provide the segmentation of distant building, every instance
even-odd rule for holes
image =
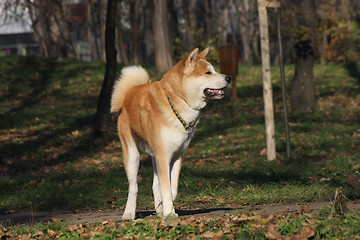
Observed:
[[[25,0],[20,0],[17,5],[8,0],[0,0],[0,56],[13,55],[27,56],[30,55],[36,55],[40,54],[40,48],[39,44],[34,37],[34,31],[32,27],[32,22],[27,7],[25,7]],[[74,47],[75,57],[82,60],[87,61],[91,61],[89,46],[87,38],[87,3],[83,0],[65,0],[68,13],[67,20],[72,26],[71,36],[72,35],[71,43]]]
[[[14,55],[14,54],[23,56],[30,55],[34,55],[38,54],[39,50],[38,43],[34,39],[33,29],[31,27],[31,21],[28,12],[21,7],[13,8],[4,12],[4,0],[0,0],[1,13],[0,16],[0,55]]]

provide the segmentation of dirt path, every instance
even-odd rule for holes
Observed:
[[[51,221],[52,222],[65,222],[78,224],[83,223],[91,223],[108,221],[121,222],[122,211],[110,210],[88,210],[77,212],[65,211],[43,212],[5,214],[0,216],[0,225],[26,224]],[[201,218],[216,218],[231,214],[235,214],[246,213],[250,211],[257,212],[264,216],[285,214],[292,213],[296,213],[300,209],[302,205],[308,205],[311,210],[317,210],[326,206],[330,206],[330,202],[313,202],[305,204],[288,204],[266,205],[249,206],[234,208],[216,208],[208,209],[186,210],[178,210],[176,211],[182,219],[193,216]],[[154,218],[155,216],[153,211],[137,211],[137,218],[144,218],[142,219]],[[360,213],[360,201],[349,201],[346,206],[356,212]]]

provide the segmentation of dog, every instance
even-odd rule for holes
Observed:
[[[129,183],[127,202],[122,220],[134,220],[136,211],[136,201],[138,189],[137,178],[140,160],[140,152],[145,151],[151,155],[154,169],[154,175],[152,188],[154,197],[155,209],[157,214],[164,217],[171,216],[177,216],[174,209],[173,202],[177,196],[178,182],[182,160],[182,156],[194,135],[195,128],[199,121],[200,110],[206,106],[207,100],[212,99],[220,99],[224,97],[223,89],[227,87],[231,80],[229,76],[215,72],[214,68],[205,58],[209,51],[207,47],[201,54],[197,47],[167,72],[160,81],[151,82],[146,70],[138,66],[131,66],[123,68],[120,78],[116,80],[111,98],[111,113],[120,112],[117,125],[122,148],[124,165]]]

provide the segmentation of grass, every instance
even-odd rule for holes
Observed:
[[[360,194],[348,185],[346,176],[360,168],[360,95],[359,80],[346,67],[339,65],[318,65],[314,68],[316,91],[319,109],[315,112],[303,114],[290,113],[290,121],[293,159],[285,159],[285,145],[279,72],[277,67],[273,67],[273,79],[277,152],[277,161],[266,162],[261,76],[261,66],[240,66],[237,80],[239,100],[231,102],[229,98],[209,103],[202,115],[195,137],[186,154],[180,178],[179,195],[174,208],[183,209],[229,207],[258,204],[287,203],[303,203],[314,201],[330,200],[336,188],[341,188],[348,199],[358,199]],[[97,98],[103,78],[104,63],[87,63],[59,59],[4,57],[0,61],[0,213],[8,213],[28,211],[75,210],[86,208],[109,208],[124,209],[127,195],[127,181],[122,165],[120,144],[116,135],[115,122],[109,123],[115,134],[106,141],[92,141],[92,130]],[[138,209],[148,210],[153,208],[151,188],[152,180],[152,163],[145,157],[139,172],[139,186]],[[294,74],[294,66],[286,66],[285,71],[289,93],[291,79]],[[256,234],[252,225],[242,224],[240,234]],[[167,234],[175,234],[171,231],[197,231],[186,227],[170,228]],[[150,66],[150,74],[155,80],[160,78]],[[263,237],[267,230],[261,228],[257,234]],[[121,233],[106,233],[116,237]],[[147,222],[139,224],[146,229]],[[134,229],[130,223],[125,229]],[[231,96],[229,88],[227,96]]]
[[[17,237],[21,239],[89,239],[125,239],[129,238],[142,239],[286,239],[340,239],[357,239],[360,234],[360,230],[358,226],[360,219],[359,215],[351,212],[334,215],[330,218],[331,208],[323,208],[321,210],[311,213],[285,215],[277,217],[270,216],[266,218],[258,215],[243,215],[236,216],[230,215],[212,219],[202,219],[193,217],[182,220],[163,220],[159,219],[139,220],[131,222],[123,222],[117,223],[109,221],[93,224],[72,224],[56,223],[38,224],[31,226],[24,225],[14,226],[9,229],[0,226],[0,236],[6,239],[12,239]]]

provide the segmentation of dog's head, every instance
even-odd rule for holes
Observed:
[[[180,62],[184,69],[182,84],[183,90],[187,101],[190,106],[195,109],[200,109],[206,106],[206,100],[211,99],[220,99],[224,97],[224,93],[223,89],[227,87],[231,80],[229,76],[216,72],[214,68],[205,58],[209,51],[209,48],[206,48],[201,54],[197,48],[190,53]]]

